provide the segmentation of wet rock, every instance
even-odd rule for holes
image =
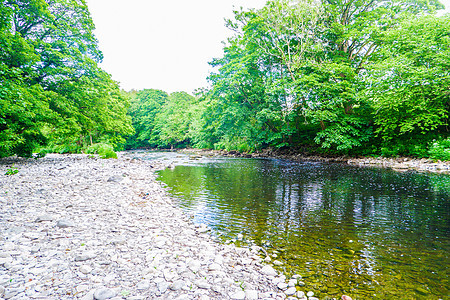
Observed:
[[[308,291],[306,295],[308,297],[313,297],[314,296],[314,292],[310,291]]]
[[[296,288],[294,287],[289,287],[284,293],[288,296],[292,296],[296,294],[297,292]]]
[[[303,291],[298,291],[297,294],[298,299],[299,298],[303,298],[307,296],[305,294]]]
[[[280,260],[277,260],[273,261],[273,264],[279,266],[283,265],[283,262],[279,261]]]
[[[277,287],[282,290],[286,290],[288,288],[288,284],[284,283],[286,282],[281,282],[279,283],[278,283]]]

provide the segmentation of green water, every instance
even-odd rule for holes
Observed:
[[[449,299],[450,201],[450,176],[412,172],[402,173],[376,168],[359,168],[340,164],[304,163],[264,159],[221,159],[186,160],[174,168],[160,171],[158,178],[168,186],[180,205],[193,217],[195,222],[208,224],[222,240],[235,239],[238,234],[243,234],[245,243],[259,245],[285,264],[277,268],[287,275],[301,274],[306,285],[302,290],[313,290],[319,298],[336,297],[347,294],[356,299]]]

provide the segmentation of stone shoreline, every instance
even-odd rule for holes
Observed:
[[[374,158],[368,157],[358,158],[354,158],[342,156],[336,157],[330,157],[314,155],[307,155],[290,150],[285,151],[279,150],[266,149],[258,152],[250,153],[241,153],[237,151],[211,150],[187,149],[183,149],[182,152],[190,153],[194,153],[202,155],[217,155],[250,158],[275,158],[296,161],[310,161],[333,162],[344,163],[359,166],[367,166],[389,168],[398,171],[402,171],[413,170],[421,172],[430,172],[435,173],[450,174],[450,161],[435,161],[428,159],[416,159],[407,157],[391,158],[386,158],[380,157]]]
[[[209,234],[206,226],[195,226],[173,203],[159,183],[155,181],[155,169],[166,167],[163,162],[149,162],[132,159],[120,154],[117,160],[103,160],[84,155],[66,155],[50,154],[40,159],[0,159],[0,299],[128,299],[132,300],[145,299],[302,299],[316,300],[311,291],[301,291],[301,275],[286,278],[263,261],[264,254],[260,247],[241,248],[219,243]],[[18,173],[14,175],[4,175],[8,171],[17,168]]]

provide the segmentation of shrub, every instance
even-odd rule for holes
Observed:
[[[117,159],[117,155],[114,151],[114,149],[111,145],[103,143],[99,143],[91,145],[84,151],[88,154],[97,154],[103,159],[107,159],[112,158]]]
[[[447,138],[447,139],[439,141],[434,142],[430,148],[428,152],[430,158],[438,160],[446,161],[450,161],[450,138]]]
[[[14,165],[14,164],[10,167],[12,168],[8,168],[6,173],[4,174],[8,176],[9,176],[17,174],[19,171]]]

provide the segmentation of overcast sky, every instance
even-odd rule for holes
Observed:
[[[222,53],[222,42],[232,33],[224,27],[224,18],[231,18],[234,4],[236,8],[243,7],[261,8],[266,0],[131,0],[87,0],[90,12],[96,27],[95,34],[99,41],[99,45],[105,57],[101,66],[112,75],[113,79],[120,82],[122,88],[126,90],[135,89],[154,88],[163,90],[167,92],[184,91],[191,93],[196,89],[207,85],[206,78],[211,70],[208,64],[214,57],[220,57]]]
[[[224,18],[232,18],[233,7],[260,8],[265,4],[266,0],[87,0],[90,12],[96,27],[95,34],[99,41],[99,46],[105,56],[101,65],[125,90],[151,88],[160,89],[170,93],[177,91],[185,91],[191,94],[195,89],[207,86],[206,78],[212,70],[208,64],[213,58],[222,56],[222,42],[232,34],[225,26]],[[442,0],[446,7],[450,9],[450,0]]]

